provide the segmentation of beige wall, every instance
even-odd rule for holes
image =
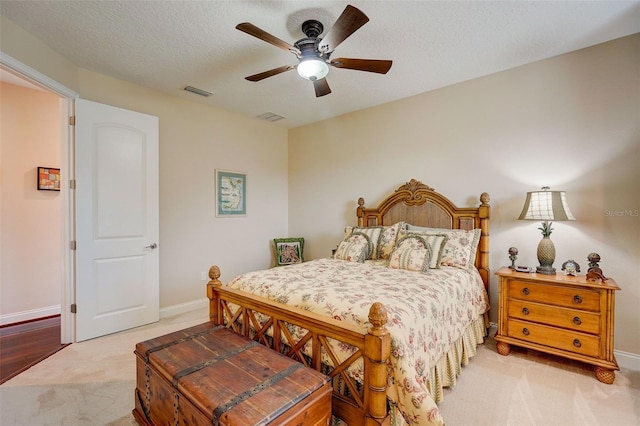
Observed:
[[[37,166],[60,167],[60,113],[58,96],[52,94],[15,85],[0,83],[0,197],[1,201],[0,240],[0,313],[3,324],[30,319],[19,313],[34,311],[40,316],[60,313],[62,271],[61,238],[61,204],[60,191],[37,191]]]
[[[75,91],[84,99],[137,111],[159,117],[160,135],[160,242],[160,308],[164,309],[205,299],[205,283],[200,276],[214,263],[220,266],[225,281],[240,273],[253,269],[269,267],[272,263],[271,242],[274,237],[287,236],[288,218],[287,131],[263,121],[247,118],[219,109],[180,99],[122,81],[75,67],[4,17],[0,29],[0,50],[28,66]],[[216,218],[214,208],[214,172],[216,168],[246,172],[248,181],[247,196],[247,216],[240,218]]]
[[[606,275],[614,278],[622,289],[617,298],[615,349],[640,355],[640,288],[637,284],[640,266],[640,34],[608,43],[452,86],[406,99],[292,130],[289,135],[289,232],[308,238],[307,258],[327,256],[340,240],[343,226],[356,224],[355,210],[358,197],[363,197],[369,206],[376,206],[383,197],[411,178],[416,178],[449,197],[459,206],[475,206],[482,191],[490,193],[492,208],[491,237],[491,263],[493,271],[508,263],[508,247],[515,246],[520,249],[519,264],[537,265],[536,248],[541,235],[536,222],[517,221],[527,192],[548,184],[554,190],[565,190],[576,221],[555,223],[552,238],[557,249],[556,268],[572,257],[586,270],[588,253],[596,251],[602,258],[601,266]],[[496,278],[491,281],[492,306],[496,306]],[[496,321],[495,308],[491,320]]]

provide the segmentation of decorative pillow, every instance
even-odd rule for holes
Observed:
[[[448,237],[440,263],[442,266],[452,266],[464,269],[472,268],[474,266],[481,230],[479,229],[467,230],[434,228],[417,227],[412,225],[408,225],[408,231],[419,231],[430,234],[443,234]]]
[[[407,235],[398,240],[391,254],[389,261],[389,268],[394,269],[403,269],[421,272],[428,271],[432,253],[431,247],[422,236],[416,235]]]
[[[358,262],[363,263],[370,255],[372,248],[372,243],[367,235],[359,232],[354,232],[340,243],[334,255],[334,258],[354,262]]]
[[[408,235],[417,235],[423,237],[432,250],[432,254],[429,266],[430,269],[439,269],[441,265],[442,259],[448,239],[447,235],[442,233],[434,234],[422,231],[404,231],[400,233],[400,237]]]
[[[382,231],[380,235],[378,246],[378,258],[383,259],[388,259],[392,253],[401,230],[405,230],[406,224],[403,222],[398,222],[394,224],[389,226],[383,226]]]
[[[344,239],[356,232],[364,234],[368,236],[370,241],[372,245],[372,251],[367,259],[378,259],[378,249],[380,236],[382,232],[383,228],[382,226],[368,227],[351,227],[349,226],[345,228]]]
[[[276,254],[276,266],[280,266],[305,262],[304,261],[303,253],[304,249],[304,238],[274,238],[274,242]]]

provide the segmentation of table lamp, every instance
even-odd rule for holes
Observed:
[[[553,221],[562,221],[575,220],[569,208],[564,191],[551,191],[550,188],[545,186],[539,191],[528,192],[522,212],[518,219],[521,220],[543,220],[541,228],[543,237],[538,246],[537,251],[537,255],[540,265],[536,268],[536,272],[542,274],[553,275],[557,272],[553,266],[555,258],[555,247],[550,238],[552,231],[551,225]]]

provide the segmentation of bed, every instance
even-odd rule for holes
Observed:
[[[330,376],[333,383],[332,413],[335,422],[351,425],[428,425],[445,423],[436,406],[443,397],[443,387],[453,387],[463,365],[467,364],[486,335],[489,275],[489,195],[483,192],[478,208],[458,208],[448,198],[413,178],[388,196],[375,208],[367,208],[362,198],[358,199],[357,226],[345,228],[344,238],[333,257],[243,274],[224,285],[220,281],[220,270],[216,265],[210,268],[206,294],[210,300],[210,320],[251,338]],[[474,249],[460,256],[457,243],[469,245]],[[359,243],[366,248],[362,259],[346,255],[358,252]],[[372,241],[376,241],[377,255],[373,253]]]

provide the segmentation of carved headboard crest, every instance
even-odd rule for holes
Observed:
[[[398,188],[395,192],[409,192],[408,196],[402,201],[408,205],[419,205],[425,202],[426,198],[423,196],[425,195],[420,192],[425,191],[434,191],[434,188],[430,187],[415,179],[411,179],[410,181],[403,185]]]
[[[435,192],[434,188],[430,187],[415,179],[411,179],[411,180],[398,188],[394,192],[394,198],[400,198],[402,202],[408,205],[422,205],[426,200],[423,191]],[[364,207],[365,201],[361,196],[358,200],[359,207]]]

